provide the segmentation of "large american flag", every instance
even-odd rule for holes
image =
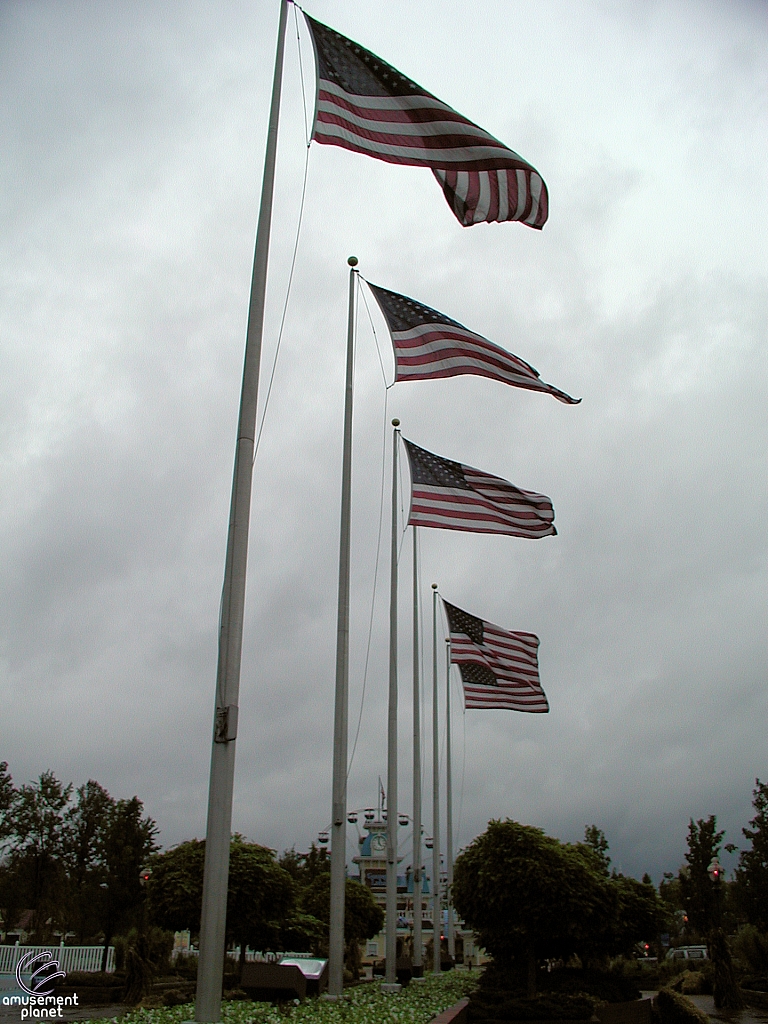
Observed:
[[[512,150],[369,51],[305,14],[314,43],[318,83],[316,109],[312,138],[321,143],[339,146],[389,162],[429,167],[437,179],[454,214],[462,225],[499,221],[520,221],[539,230],[548,218],[548,197],[545,183],[536,170]]]
[[[466,709],[498,708],[533,713],[547,713],[549,708],[546,696],[540,684],[538,661],[539,639],[532,633],[507,631],[443,601],[449,622],[452,663],[459,666],[463,683]]]
[[[431,527],[471,532],[501,534],[530,539],[556,535],[553,506],[549,497],[520,489],[507,481],[468,466],[438,456],[403,438],[410,464],[412,491],[409,525]]]
[[[520,388],[547,393],[567,404],[576,404],[581,401],[542,381],[537,371],[529,364],[441,313],[413,299],[367,282],[373,293],[387,322],[395,353],[396,381],[441,378],[465,374],[485,376]]]

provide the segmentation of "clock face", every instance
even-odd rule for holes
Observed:
[[[373,851],[380,852],[386,849],[386,837],[380,833],[373,836],[371,842],[371,847]]]

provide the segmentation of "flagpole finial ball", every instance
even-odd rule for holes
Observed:
[[[431,585],[433,590],[437,590],[438,588],[438,584],[436,583],[434,583]]]
[[[397,417],[392,420],[392,425],[393,427],[397,427],[400,425],[400,421]]]
[[[358,258],[354,256],[349,256],[347,262],[350,267],[354,267],[358,265]]]

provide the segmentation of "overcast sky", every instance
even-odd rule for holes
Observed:
[[[310,147],[305,211],[280,356],[255,470],[233,827],[266,846],[304,850],[329,823],[347,256],[358,255],[363,276],[441,310],[532,363],[546,380],[584,401],[578,407],[473,377],[385,387],[371,323],[361,305],[357,347],[354,440],[350,750],[360,713],[379,521],[386,423],[395,415],[415,443],[552,497],[559,536],[536,541],[421,530],[421,591],[429,634],[431,582],[450,602],[507,628],[536,632],[549,716],[461,710],[459,675],[452,679],[456,845],[465,845],[494,817],[512,817],[573,841],[593,822],[605,830],[616,866],[638,876],[680,867],[688,820],[715,813],[729,840],[742,845],[755,777],[768,778],[767,318],[768,314],[768,9],[763,1],[489,0],[476,10],[453,0],[307,0],[307,12],[368,47],[513,148],[538,169],[549,186],[550,218],[541,233],[513,223],[459,227],[428,170],[392,166],[327,145]],[[18,785],[49,769],[77,786],[94,777],[118,798],[139,794],[167,846],[205,832],[220,597],[247,309],[278,17],[278,2],[3,1],[0,19],[0,750]],[[290,12],[261,393],[263,407],[296,236],[306,148],[296,24]],[[359,739],[349,779],[349,808],[373,805],[386,767],[388,549],[387,506]],[[400,804],[411,805],[410,536],[401,554]],[[299,31],[309,118],[314,94],[313,51],[304,24]],[[386,327],[368,296],[387,383],[394,377]],[[432,777],[424,778],[427,832]]]

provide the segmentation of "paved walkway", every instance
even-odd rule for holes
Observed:
[[[689,995],[688,998],[709,1015],[711,1019],[719,1024],[768,1024],[768,1009],[749,1007],[742,1011],[715,1010],[713,997],[709,995]]]

